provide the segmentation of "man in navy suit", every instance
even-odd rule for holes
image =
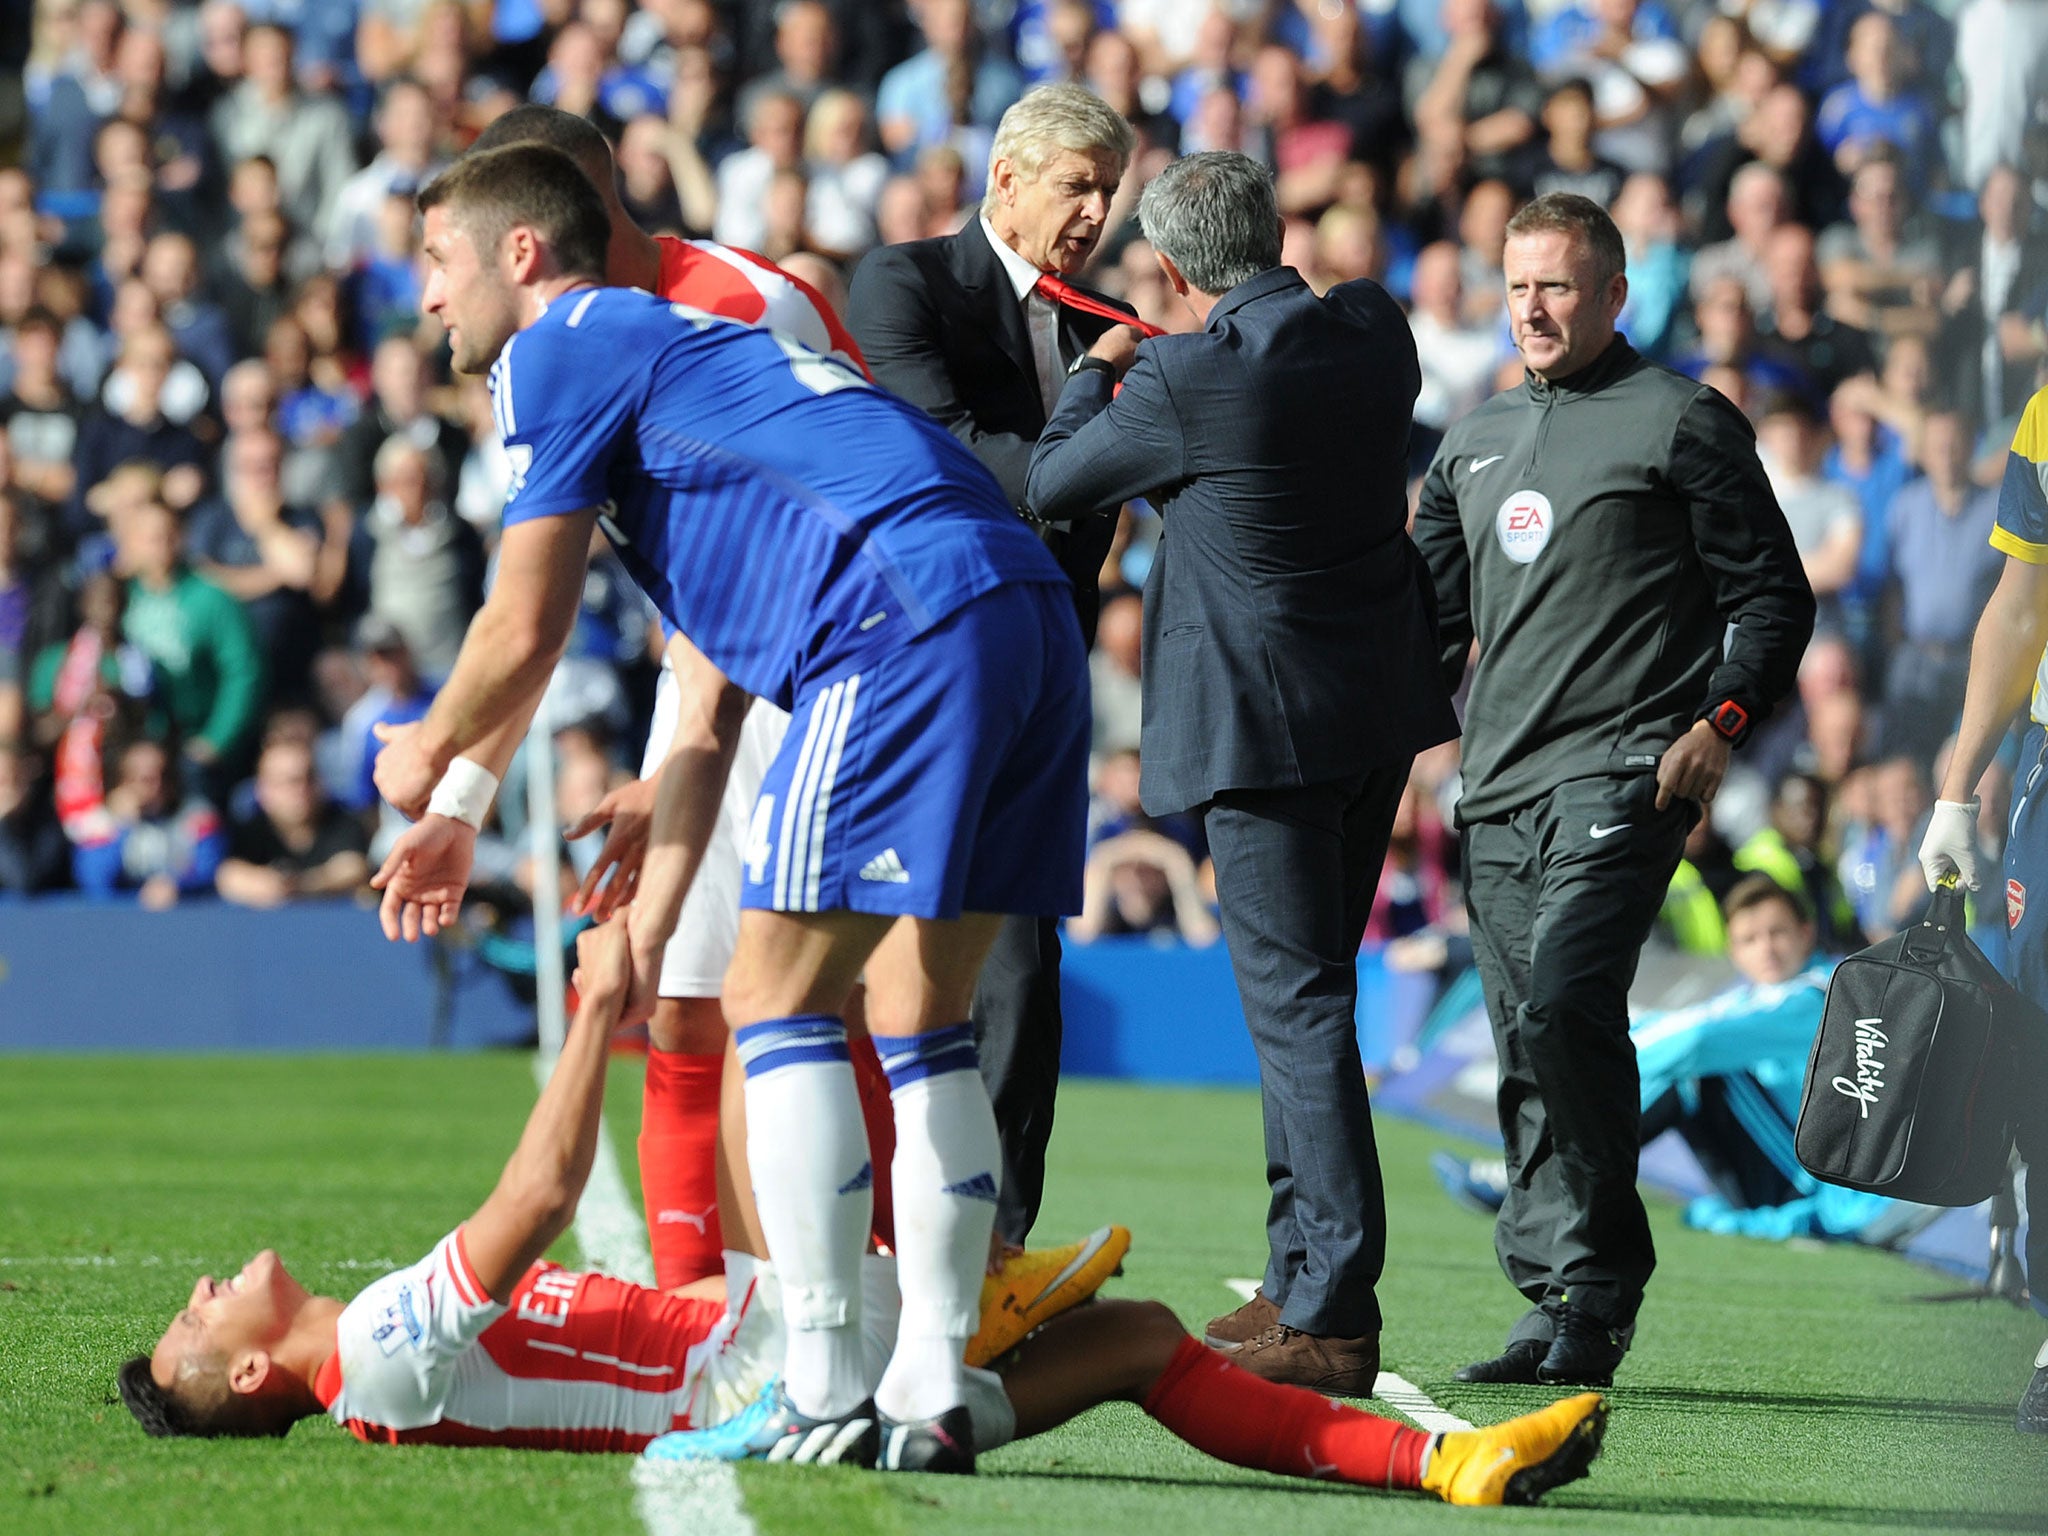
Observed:
[[[1144,341],[1119,326],[1078,360],[1030,463],[1026,500],[1034,516],[1058,521],[1150,494],[1167,527],[1145,590],[1141,796],[1148,813],[1200,809],[1214,859],[1223,925],[1261,1067],[1269,1183],[1269,1267],[1253,1301],[1209,1325],[1208,1340],[1260,1375],[1329,1392],[1369,1395],[1377,1373],[1385,1225],[1381,1181],[1355,1027],[1356,957],[1398,801],[1416,753],[1458,732],[1439,668],[1432,583],[1406,531],[1406,448],[1420,375],[1414,341],[1396,303],[1372,281],[1348,282],[1321,299],[1280,258],[1280,225],[1269,174],[1245,155],[1210,151],[1174,163],[1146,189],[1139,214],[1167,279],[1205,328]]]

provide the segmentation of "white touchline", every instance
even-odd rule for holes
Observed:
[[[757,1527],[747,1514],[735,1471],[726,1463],[649,1463],[635,1459],[633,1465],[634,1509],[649,1536],[758,1536]],[[653,1285],[654,1273],[643,1220],[627,1193],[606,1121],[601,1120],[593,1168],[577,1210],[573,1231],[585,1265],[640,1284]],[[550,1069],[546,1057],[535,1055],[535,1082],[544,1085]]]
[[[1399,1375],[1382,1370],[1375,1381],[1374,1397],[1405,1415],[1422,1429],[1433,1432],[1469,1431],[1474,1427],[1470,1422],[1443,1410],[1416,1386]],[[1231,1278],[1222,1281],[1225,1287],[1246,1301],[1251,1300],[1260,1283],[1257,1279]]]

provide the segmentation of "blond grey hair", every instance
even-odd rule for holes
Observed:
[[[1010,107],[1000,120],[991,146],[983,212],[991,212],[996,205],[996,163],[1008,159],[1021,180],[1034,180],[1050,155],[1062,151],[1111,154],[1126,165],[1135,147],[1135,133],[1123,116],[1088,89],[1074,83],[1058,83],[1035,88]]]

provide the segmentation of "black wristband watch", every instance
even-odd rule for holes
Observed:
[[[1733,699],[1725,699],[1711,706],[1698,717],[1705,720],[1716,733],[1735,746],[1739,746],[1746,740],[1752,729],[1752,719],[1748,710]]]
[[[1085,371],[1099,371],[1113,379],[1115,375],[1115,368],[1107,361],[1084,352],[1067,369],[1067,377],[1072,378]]]

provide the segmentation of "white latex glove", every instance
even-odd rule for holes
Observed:
[[[1980,883],[1977,867],[1977,817],[1980,802],[1974,798],[1968,802],[1936,801],[1917,856],[1930,890],[1936,889],[1945,876],[1955,874],[1961,885],[1971,890],[1978,890]]]

